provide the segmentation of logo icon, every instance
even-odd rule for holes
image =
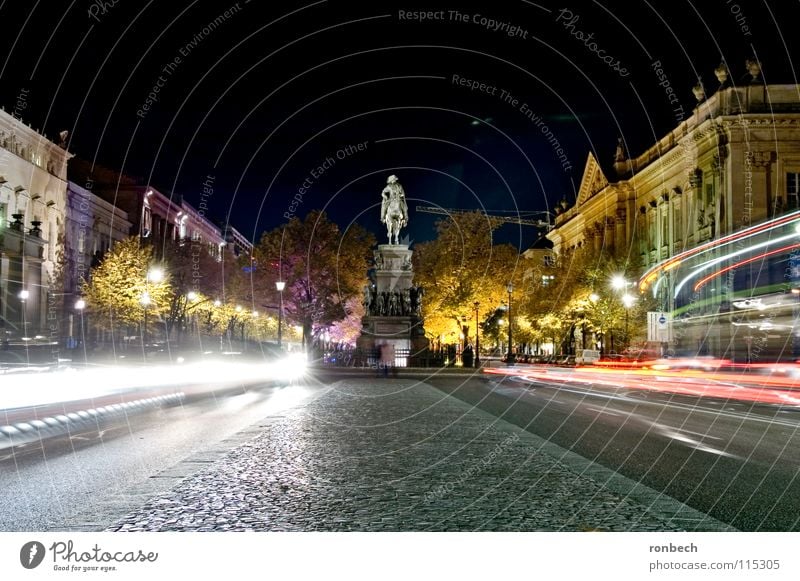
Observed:
[[[37,541],[32,541],[24,544],[20,551],[20,561],[23,567],[27,569],[33,569],[39,566],[45,557],[45,548],[43,544]]]

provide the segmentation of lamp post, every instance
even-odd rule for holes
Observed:
[[[27,327],[26,318],[26,302],[29,297],[29,291],[24,289],[19,292],[18,296],[21,302],[21,306],[23,327],[23,336],[27,336],[27,332],[26,325]]]
[[[475,353],[474,366],[476,369],[480,367],[481,363],[479,353],[480,353],[479,334],[479,308],[480,304],[477,300],[474,303],[476,322],[476,340]]]
[[[21,302],[22,319],[23,335],[23,341],[25,345],[26,355],[26,361],[29,366],[30,364],[30,360],[28,344],[27,337],[27,327],[26,312],[27,306],[26,302],[29,297],[29,290],[24,289],[19,292],[18,296]]]
[[[286,283],[283,281],[277,281],[275,284],[280,296],[280,299],[278,313],[278,336],[277,341],[279,351],[282,347],[282,322],[283,300],[283,292],[285,288]]]
[[[595,333],[595,348],[597,345],[598,340],[601,357],[604,353],[603,345],[604,341],[604,336],[602,330],[602,318],[601,321],[601,325],[598,330],[598,333]],[[589,295],[589,301],[594,305],[600,300],[600,296],[597,293],[593,292]],[[596,315],[596,311],[592,311]]]
[[[621,300],[625,309],[625,326],[624,343],[627,348],[629,342],[629,309],[636,302],[636,298],[627,292],[628,287],[633,285],[635,283],[627,281],[622,275],[615,275],[611,280],[611,285],[613,289],[619,292],[622,292]]]
[[[149,283],[161,283],[164,278],[164,271],[159,267],[151,267],[146,274],[145,281],[145,290],[142,294],[140,300],[144,310],[144,314],[143,321],[144,325],[142,337],[143,337],[143,348],[146,357],[146,348],[148,339],[147,334],[147,311],[152,301],[149,291]]]
[[[622,301],[625,308],[625,341],[626,347],[629,346],[629,309],[636,301],[635,297],[627,293],[622,296]]]
[[[148,308],[151,303],[151,299],[150,295],[148,291],[144,291],[140,298],[140,303],[143,308],[143,328],[142,333],[143,347],[143,351],[146,359],[147,332],[147,312]]]
[[[83,315],[86,304],[85,299],[78,299],[73,307],[80,313],[80,330],[81,342],[83,350],[84,358],[84,364],[88,363],[87,362],[87,354],[85,340],[84,319],[84,315]]]
[[[507,313],[508,321],[508,342],[507,365],[512,366],[515,362],[515,357],[513,352],[512,333],[512,315],[511,310],[512,306],[511,297],[512,299],[513,286],[510,281],[507,286],[508,298],[508,309]]]

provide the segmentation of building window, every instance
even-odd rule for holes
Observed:
[[[796,172],[790,172],[786,174],[786,194],[787,210],[795,210],[800,209],[800,173]]]
[[[676,241],[682,240],[683,236],[681,220],[681,208],[677,205],[673,205],[673,226],[674,238],[673,242],[678,242]]]
[[[143,209],[142,223],[141,230],[140,234],[142,238],[149,237],[151,233],[152,229],[152,219],[151,210],[149,206],[145,206]]]
[[[714,205],[714,185],[710,183],[705,185],[705,200],[704,200],[706,208]]]
[[[554,267],[555,263],[554,256],[550,254],[545,254],[543,258],[543,263],[545,267]]]

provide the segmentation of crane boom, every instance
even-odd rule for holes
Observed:
[[[505,216],[489,213],[483,210],[469,209],[459,209],[424,206],[417,205],[415,209],[419,212],[446,215],[464,213],[479,212],[487,216],[498,219],[504,222],[538,227],[553,228],[550,223],[539,219],[527,218],[522,217],[523,215],[544,214],[549,214],[549,212],[519,212],[514,215]]]

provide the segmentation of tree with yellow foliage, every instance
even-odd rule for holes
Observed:
[[[105,255],[99,265],[92,269],[90,279],[82,283],[82,292],[87,304],[87,311],[95,315],[95,322],[103,323],[114,332],[124,326],[135,326],[142,323],[146,308],[149,320],[154,322],[167,313],[170,304],[171,288],[168,275],[164,272],[160,278],[152,276],[155,267],[152,247],[140,244],[138,237],[130,237],[115,244]]]
[[[423,312],[426,332],[435,339],[444,337],[444,343],[458,342],[464,326],[474,334],[474,302],[480,302],[479,317],[481,321],[507,300],[507,285],[510,280],[517,286],[522,276],[519,254],[513,246],[493,244],[493,232],[502,224],[501,220],[476,211],[451,215],[437,223],[438,239],[415,246],[414,273],[415,283],[425,289]]]

